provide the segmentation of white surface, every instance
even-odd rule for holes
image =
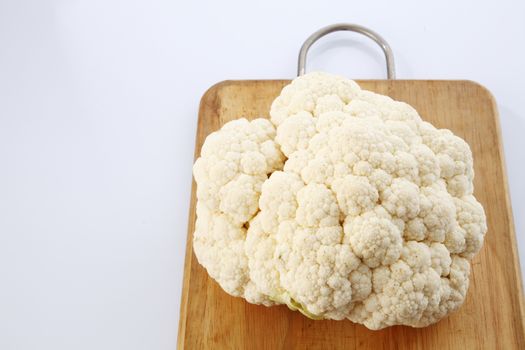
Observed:
[[[390,2],[321,1],[310,4],[300,1],[228,2],[195,3],[187,1],[0,1],[0,349],[173,349],[176,343],[194,141],[199,98],[210,85],[225,79],[292,78],[296,70],[296,55],[302,41],[320,26],[343,21],[362,24],[379,32],[390,42],[396,56],[399,79],[472,79],[489,88],[498,101],[518,240],[521,251],[525,253],[525,238],[519,235],[525,227],[525,158],[524,48],[521,44],[525,38],[524,5],[523,1],[442,1],[430,3],[400,1]],[[356,78],[384,78],[384,62],[379,48],[358,34],[334,34],[312,49],[308,69],[323,69]]]

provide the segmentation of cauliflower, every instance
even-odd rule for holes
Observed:
[[[226,292],[260,305],[284,304],[314,319],[348,319],[375,330],[398,324],[421,327],[434,323],[462,305],[468,288],[470,267],[469,260],[480,250],[487,228],[484,210],[473,195],[473,158],[468,144],[448,130],[438,129],[423,120],[411,106],[362,89],[353,81],[324,73],[311,73],[300,77],[284,88],[270,108],[271,119],[233,120],[208,137],[194,166],[194,176],[197,183],[197,219],[194,237],[194,250],[199,261]]]

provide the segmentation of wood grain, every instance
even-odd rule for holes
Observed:
[[[491,95],[484,87],[470,81],[359,81],[362,87],[406,102],[415,107],[423,118],[438,127],[450,129],[469,143],[473,151],[475,163],[475,194],[486,210],[489,229],[482,250],[472,261],[471,283],[465,303],[460,310],[430,327],[419,329],[401,326],[392,327],[379,331],[372,331],[349,321],[313,321],[282,306],[268,308],[247,303],[243,299],[230,297],[212,280],[198,263],[192,251],[192,237],[195,219],[195,182],[192,189],[178,343],[179,349],[418,349],[525,349],[525,327],[523,292],[501,143],[499,123],[495,103]],[[205,137],[228,121],[243,116],[248,118],[267,117],[271,102],[289,81],[225,81],[210,88],[201,99],[195,153],[197,157]]]

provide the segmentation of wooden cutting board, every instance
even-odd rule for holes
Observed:
[[[391,327],[380,331],[373,331],[349,321],[311,320],[283,306],[269,308],[250,304],[242,299],[229,296],[212,280],[198,263],[192,249],[192,240],[195,218],[195,182],[192,187],[178,341],[180,349],[408,349],[525,349],[524,306],[522,284],[506,178],[499,124],[495,101],[484,87],[469,81],[395,81],[358,81],[362,88],[374,91],[408,103],[415,107],[423,118],[438,127],[450,129],[469,143],[474,155],[475,175],[475,195],[485,208],[488,222],[488,230],[483,248],[473,260],[470,286],[465,303],[458,311],[434,325],[420,329],[402,326]],[[210,88],[201,99],[196,140],[195,158],[199,155],[204,138],[228,121],[242,116],[252,119],[260,116],[268,117],[269,105],[288,81],[225,81]]]

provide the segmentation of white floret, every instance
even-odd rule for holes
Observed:
[[[327,103],[326,96],[336,96],[345,104],[351,101],[360,91],[359,86],[354,82],[344,78],[317,72],[314,72],[298,78],[284,88],[281,93],[274,101],[270,111],[272,121],[275,125],[279,125],[288,117],[302,111],[313,113],[316,109],[318,100],[321,99],[323,106],[330,105],[333,103]]]
[[[362,213],[373,209],[376,205],[379,197],[377,189],[369,181],[367,177],[361,176],[346,175],[345,177],[339,178],[332,183],[332,190],[335,192],[338,203],[341,210],[345,215],[356,216]]]
[[[472,194],[461,198],[454,198],[454,202],[456,207],[456,217],[458,224],[465,232],[465,248],[461,255],[462,256],[471,259],[481,248],[485,233],[487,229],[486,219],[483,207],[481,205]]]
[[[275,136],[275,129],[268,120],[258,119],[251,122],[245,119],[240,119],[225,124],[222,129],[209,135],[202,147],[200,156],[196,161],[194,167],[194,175],[197,185],[197,218],[194,236],[194,251],[200,263],[207,269],[210,276],[216,280],[224,290],[235,296],[242,296],[253,302],[271,304],[270,300],[256,288],[249,276],[248,261],[245,253],[246,225],[259,209],[259,199],[261,188],[269,173],[282,168],[284,158],[273,140]]]
[[[356,255],[362,259],[365,264],[372,268],[382,265],[390,265],[398,259],[400,255],[402,246],[402,239],[400,230],[392,221],[389,215],[381,209],[369,212],[355,218],[350,218],[344,226],[345,237],[344,242],[350,244]]]
[[[300,149],[306,149],[312,136],[315,134],[315,125],[313,117],[309,113],[301,112],[285,119],[278,130],[276,137],[276,141],[280,144],[282,152],[287,156]]]

